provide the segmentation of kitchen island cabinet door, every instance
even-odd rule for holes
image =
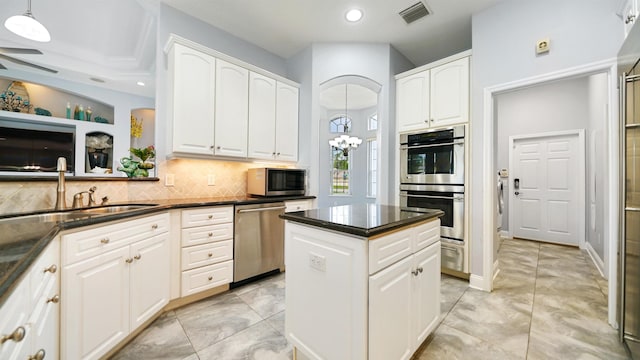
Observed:
[[[413,257],[409,256],[369,277],[369,360],[409,359],[413,353],[411,329],[413,318],[411,305],[413,304],[412,293],[412,273]]]
[[[249,90],[249,70],[222,60],[216,59],[215,111],[215,145],[214,154],[219,156],[242,157],[247,157],[248,112]]]
[[[100,255],[65,267],[62,273],[62,312],[61,345],[61,359],[98,359],[115,346],[129,334],[129,284],[129,265],[126,261],[129,255],[129,247],[127,246]]]
[[[252,158],[274,160],[275,156],[276,122],[276,80],[267,77],[251,71],[249,79],[249,125],[248,156]]]
[[[429,334],[433,332],[439,323],[440,315],[440,257],[441,245],[439,240],[438,242],[422,250],[414,255],[415,268],[418,275],[414,276],[414,289],[411,297],[414,301],[413,310],[413,321],[415,322],[413,335],[414,337],[414,345],[416,349],[425,341]]]
[[[172,83],[172,107],[171,111],[172,121],[172,152],[192,154],[213,155],[212,147],[214,143],[215,85],[216,58],[180,44],[174,44],[170,60],[170,71],[173,75],[171,79]]]
[[[168,303],[169,299],[170,286],[169,277],[169,240],[168,233],[165,232],[143,241],[131,245],[130,257],[134,259],[131,265],[130,279],[131,283],[131,322],[130,329],[136,329],[149,319],[160,311]]]

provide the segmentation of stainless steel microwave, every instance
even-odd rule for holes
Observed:
[[[247,176],[247,191],[248,195],[261,196],[305,195],[306,189],[306,171],[302,169],[272,168],[254,168],[248,169]]]

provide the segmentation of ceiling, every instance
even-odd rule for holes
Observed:
[[[162,2],[267,50],[286,59],[315,42],[364,42],[389,43],[418,66],[471,48],[471,15],[504,0],[425,0],[431,14],[408,25],[397,13],[420,0],[216,0],[210,1],[194,0],[75,0],[32,0],[32,14],[49,29],[52,39],[50,43],[39,43],[21,38],[0,27],[0,46],[38,48],[44,55],[21,54],[14,57],[59,70],[57,77],[151,97],[155,95],[154,84],[157,5]],[[25,13],[27,1],[14,0],[3,3],[3,23],[7,16]],[[345,22],[344,15],[349,7],[358,7],[364,11],[363,19],[355,24]],[[39,71],[1,59],[6,68],[24,71]],[[106,81],[102,83],[91,82],[92,77]],[[136,85],[139,80],[147,84],[143,87]]]

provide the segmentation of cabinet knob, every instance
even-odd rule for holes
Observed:
[[[56,273],[57,269],[57,266],[54,264],[52,264],[52,265],[46,268],[45,268],[43,272],[45,273],[47,272]]]
[[[124,261],[129,264],[133,262],[133,259],[132,258],[128,258]]]
[[[219,150],[221,149],[221,146],[217,146],[216,149]]]
[[[625,20],[625,24],[628,24],[634,21],[635,17],[635,15],[631,14],[630,16],[629,14]]]
[[[56,304],[59,303],[60,297],[59,299],[59,295],[54,295],[54,296],[46,300],[46,303],[52,303]]]
[[[281,156],[279,155],[282,153],[278,152],[276,154],[277,156]]]
[[[213,280],[213,276],[209,276],[208,279],[209,281]]]
[[[211,233],[210,231],[208,234],[209,237],[212,237],[213,235],[212,231]]]
[[[210,147],[210,151],[211,149],[213,151],[215,148],[212,144]]]
[[[154,224],[150,227],[154,230],[158,229],[158,225],[156,224]]]
[[[425,123],[429,123],[430,120],[429,119],[425,119],[424,122]]]
[[[45,358],[46,354],[45,350],[44,349],[40,349],[34,355],[30,355],[28,358],[28,360],[42,360]]]
[[[212,253],[208,253],[208,257],[212,257],[214,255]]]
[[[108,244],[110,241],[110,239],[108,238],[104,238],[99,241],[103,244]]]
[[[136,260],[140,260],[141,258],[141,254],[138,254],[134,256],[135,261]]]
[[[0,344],[2,344],[7,341],[11,340],[15,342],[19,342],[23,340],[25,336],[26,332],[25,328],[22,326],[18,326],[12,333],[8,335],[3,335],[0,339]]]
[[[423,268],[422,267],[418,267],[417,269],[421,274],[423,272]]]
[[[412,270],[411,272],[414,276],[418,276],[419,275],[419,271],[417,270]]]
[[[213,217],[213,215],[208,215],[208,219],[211,220]]]

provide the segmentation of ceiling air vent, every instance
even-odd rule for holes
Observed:
[[[409,24],[417,20],[430,14],[429,10],[422,1],[420,1],[403,10],[398,13],[404,19],[407,24]]]

